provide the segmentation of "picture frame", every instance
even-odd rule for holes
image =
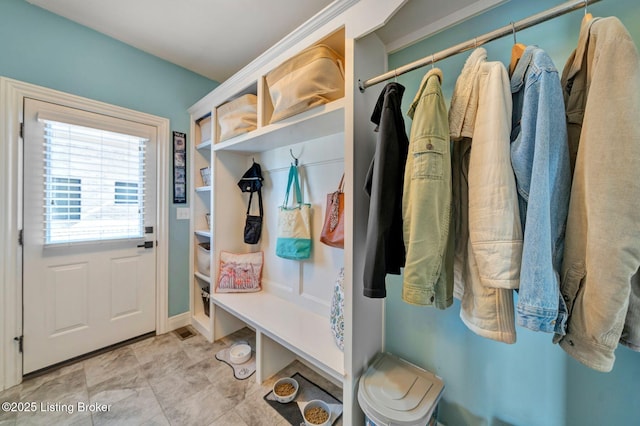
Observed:
[[[187,186],[186,169],[187,165],[186,150],[186,133],[174,131],[173,134],[173,171],[173,204],[187,204]]]
[[[174,182],[177,184],[185,184],[186,182],[186,174],[184,168],[176,168],[174,171]]]
[[[211,171],[210,167],[205,167],[200,169],[201,179],[202,177],[203,186],[210,186],[211,184]]]
[[[174,155],[174,166],[179,168],[183,168],[186,167],[186,152],[175,152]]]

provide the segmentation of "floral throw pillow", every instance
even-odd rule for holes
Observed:
[[[263,261],[263,252],[258,252],[242,254],[237,254],[223,251],[220,255],[220,264],[216,292],[220,293],[229,292],[256,292],[261,290],[261,277]]]

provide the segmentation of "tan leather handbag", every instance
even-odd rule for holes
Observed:
[[[320,241],[325,244],[333,247],[342,248],[344,247],[344,194],[343,190],[344,186],[344,173],[337,189],[334,193],[327,194],[326,209],[324,222],[320,237]]]
[[[294,115],[314,107],[344,97],[344,79],[343,58],[327,45],[316,45],[305,50],[285,62],[270,72],[266,77],[268,87],[273,106],[273,112],[270,122],[275,122]]]

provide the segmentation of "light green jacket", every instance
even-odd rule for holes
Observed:
[[[440,309],[444,309],[451,305],[453,300],[453,249],[452,214],[451,157],[449,135],[448,116],[441,89],[442,73],[439,69],[433,69],[425,75],[408,113],[412,121],[409,150],[405,171],[403,197],[403,230],[406,252],[406,259],[402,294],[403,300],[411,304],[433,306]]]

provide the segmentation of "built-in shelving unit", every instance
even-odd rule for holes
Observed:
[[[276,122],[270,123],[273,109],[265,76],[270,69],[264,68],[251,82],[232,92],[223,91],[198,108],[191,108],[194,119],[193,131],[197,138],[201,131],[199,117],[211,116],[211,139],[195,144],[193,170],[193,246],[195,255],[201,242],[210,240],[210,263],[216,265],[222,251],[240,253],[260,250],[264,252],[263,290],[256,293],[214,293],[217,269],[211,266],[211,277],[199,272],[195,259],[193,273],[192,324],[210,340],[221,338],[244,326],[252,328],[256,332],[257,380],[262,382],[295,359],[303,361],[336,383],[350,388],[352,378],[348,366],[350,353],[345,354],[335,343],[330,327],[329,318],[333,284],[341,267],[345,267],[351,277],[352,267],[348,260],[353,257],[353,243],[348,244],[344,250],[323,245],[318,241],[324,213],[326,194],[334,191],[343,172],[352,177],[353,170],[345,161],[352,144],[352,138],[345,135],[345,122],[350,113],[348,97],[344,97]],[[282,203],[292,153],[298,157],[305,201],[313,205],[313,257],[301,262],[275,257],[277,206]],[[254,160],[260,163],[265,177],[263,192],[265,214],[261,241],[256,245],[244,245],[242,232],[248,197],[239,190],[236,183]],[[219,142],[220,129],[216,122],[217,106],[248,93],[257,95],[257,129]],[[344,63],[348,69],[351,58],[346,56],[346,35],[344,26],[338,26],[306,45],[299,46],[298,51],[314,44],[326,44],[345,58]],[[211,287],[209,317],[203,313],[200,290],[205,284]],[[200,167],[211,167],[211,186],[202,186],[199,177]],[[374,328],[381,328],[381,305],[374,302]],[[200,217],[208,211],[211,215],[211,229],[205,231]],[[375,347],[379,349],[382,332],[378,332]],[[210,158],[200,161],[199,156]]]
[[[210,340],[217,340],[247,325],[256,332],[257,381],[262,382],[297,358],[343,388],[344,424],[360,424],[363,417],[355,398],[357,381],[367,364],[382,348],[383,326],[382,301],[361,297],[362,257],[368,209],[362,207],[363,193],[354,191],[363,187],[365,175],[373,154],[375,135],[368,123],[374,101],[367,95],[354,100],[355,72],[363,67],[374,74],[382,71],[384,48],[378,43],[364,42],[361,55],[375,57],[373,61],[359,59],[356,41],[348,38],[345,23],[338,20],[319,27],[288,49],[281,49],[250,74],[224,83],[190,109],[193,120],[193,133],[198,135],[198,118],[209,114],[212,118],[212,143],[203,149],[205,141],[194,145],[195,157],[206,151],[210,156],[208,162],[194,164],[195,184],[192,189],[196,203],[208,196],[209,206],[197,205],[193,210],[193,251],[205,238],[211,241],[211,277],[198,274],[194,260],[192,310],[192,324]],[[314,44],[327,44],[344,58],[345,80],[345,96],[271,124],[273,108],[265,76],[275,67],[293,55]],[[304,261],[292,261],[275,256],[277,207],[282,204],[292,155],[298,158],[305,202],[312,204],[312,257]],[[254,293],[215,293],[218,258],[223,251],[238,253],[263,251],[262,291]],[[240,191],[237,182],[254,161],[260,162],[265,180],[263,188],[264,216],[262,237],[258,245],[247,245],[242,241],[248,195]],[[248,93],[257,95],[257,129],[219,142],[220,129],[216,122],[217,107]],[[345,248],[339,249],[323,245],[319,240],[325,208],[326,194],[335,191],[343,172],[345,176]],[[334,340],[330,325],[330,309],[333,287],[339,270],[344,267],[345,281],[345,351],[340,350]],[[197,182],[198,168],[204,163],[211,166],[211,191],[202,191]],[[207,318],[202,311],[199,289],[204,283],[211,286],[209,314]],[[211,232],[204,234],[200,217],[207,210],[211,215]]]
[[[212,186],[203,180],[200,170],[211,166],[211,148],[213,144],[213,119],[211,111],[195,118],[192,131],[194,146],[190,153],[190,160],[191,174],[190,183],[192,188],[191,205],[192,214],[191,227],[193,237],[191,239],[192,253],[191,257],[193,273],[190,305],[191,309],[193,326],[201,333],[210,338],[212,326],[212,319],[210,313],[210,300],[208,296],[211,291],[211,278],[200,271],[200,264],[203,259],[198,247],[201,243],[212,245],[212,232],[207,223],[207,215],[211,215],[211,198]],[[209,255],[208,263],[211,264],[211,256]]]
[[[365,157],[356,159],[353,123],[354,112],[352,87],[356,87],[353,77],[354,68],[353,41],[348,41],[344,25],[333,24],[316,32],[315,37],[303,41],[256,72],[251,79],[221,86],[189,110],[194,120],[193,131],[198,136],[198,118],[209,114],[212,118],[212,139],[195,144],[193,155],[210,154],[208,161],[192,163],[194,168],[193,250],[205,239],[211,242],[210,264],[217,265],[221,251],[240,253],[262,250],[264,254],[262,291],[255,293],[211,293],[208,318],[204,313],[199,289],[205,284],[215,288],[217,268],[211,267],[211,277],[198,273],[194,260],[192,310],[192,324],[210,340],[219,339],[247,325],[256,332],[257,381],[262,382],[297,358],[344,388],[345,425],[360,415],[355,400],[355,384],[368,359],[372,358],[382,347],[382,302],[363,298],[354,290],[353,279],[364,236],[361,230],[355,230],[353,224],[366,222],[365,211],[354,208],[353,186],[362,187],[364,176],[356,176],[356,169],[365,169],[370,161],[371,149],[361,149]],[[344,97],[274,123],[270,122],[273,109],[265,76],[270,70],[288,57],[314,44],[326,44],[343,56],[346,75]],[[278,258],[275,254],[277,207],[282,204],[289,166],[293,160],[291,155],[298,157],[305,201],[313,204],[312,257],[302,262]],[[254,161],[261,163],[264,178],[263,197],[265,214],[262,237],[258,245],[243,244],[243,230],[248,197],[239,190],[236,183]],[[216,123],[216,107],[247,93],[257,95],[257,129],[219,142],[219,127]],[[346,207],[347,225],[345,249],[338,249],[323,245],[319,240],[327,194],[335,190],[344,171],[346,178]],[[341,267],[345,268],[345,339],[349,339],[344,352],[338,348],[331,331],[329,318],[333,284]],[[211,166],[211,189],[206,189],[198,183],[199,167]],[[211,215],[211,230],[207,233],[199,217],[208,211]]]

